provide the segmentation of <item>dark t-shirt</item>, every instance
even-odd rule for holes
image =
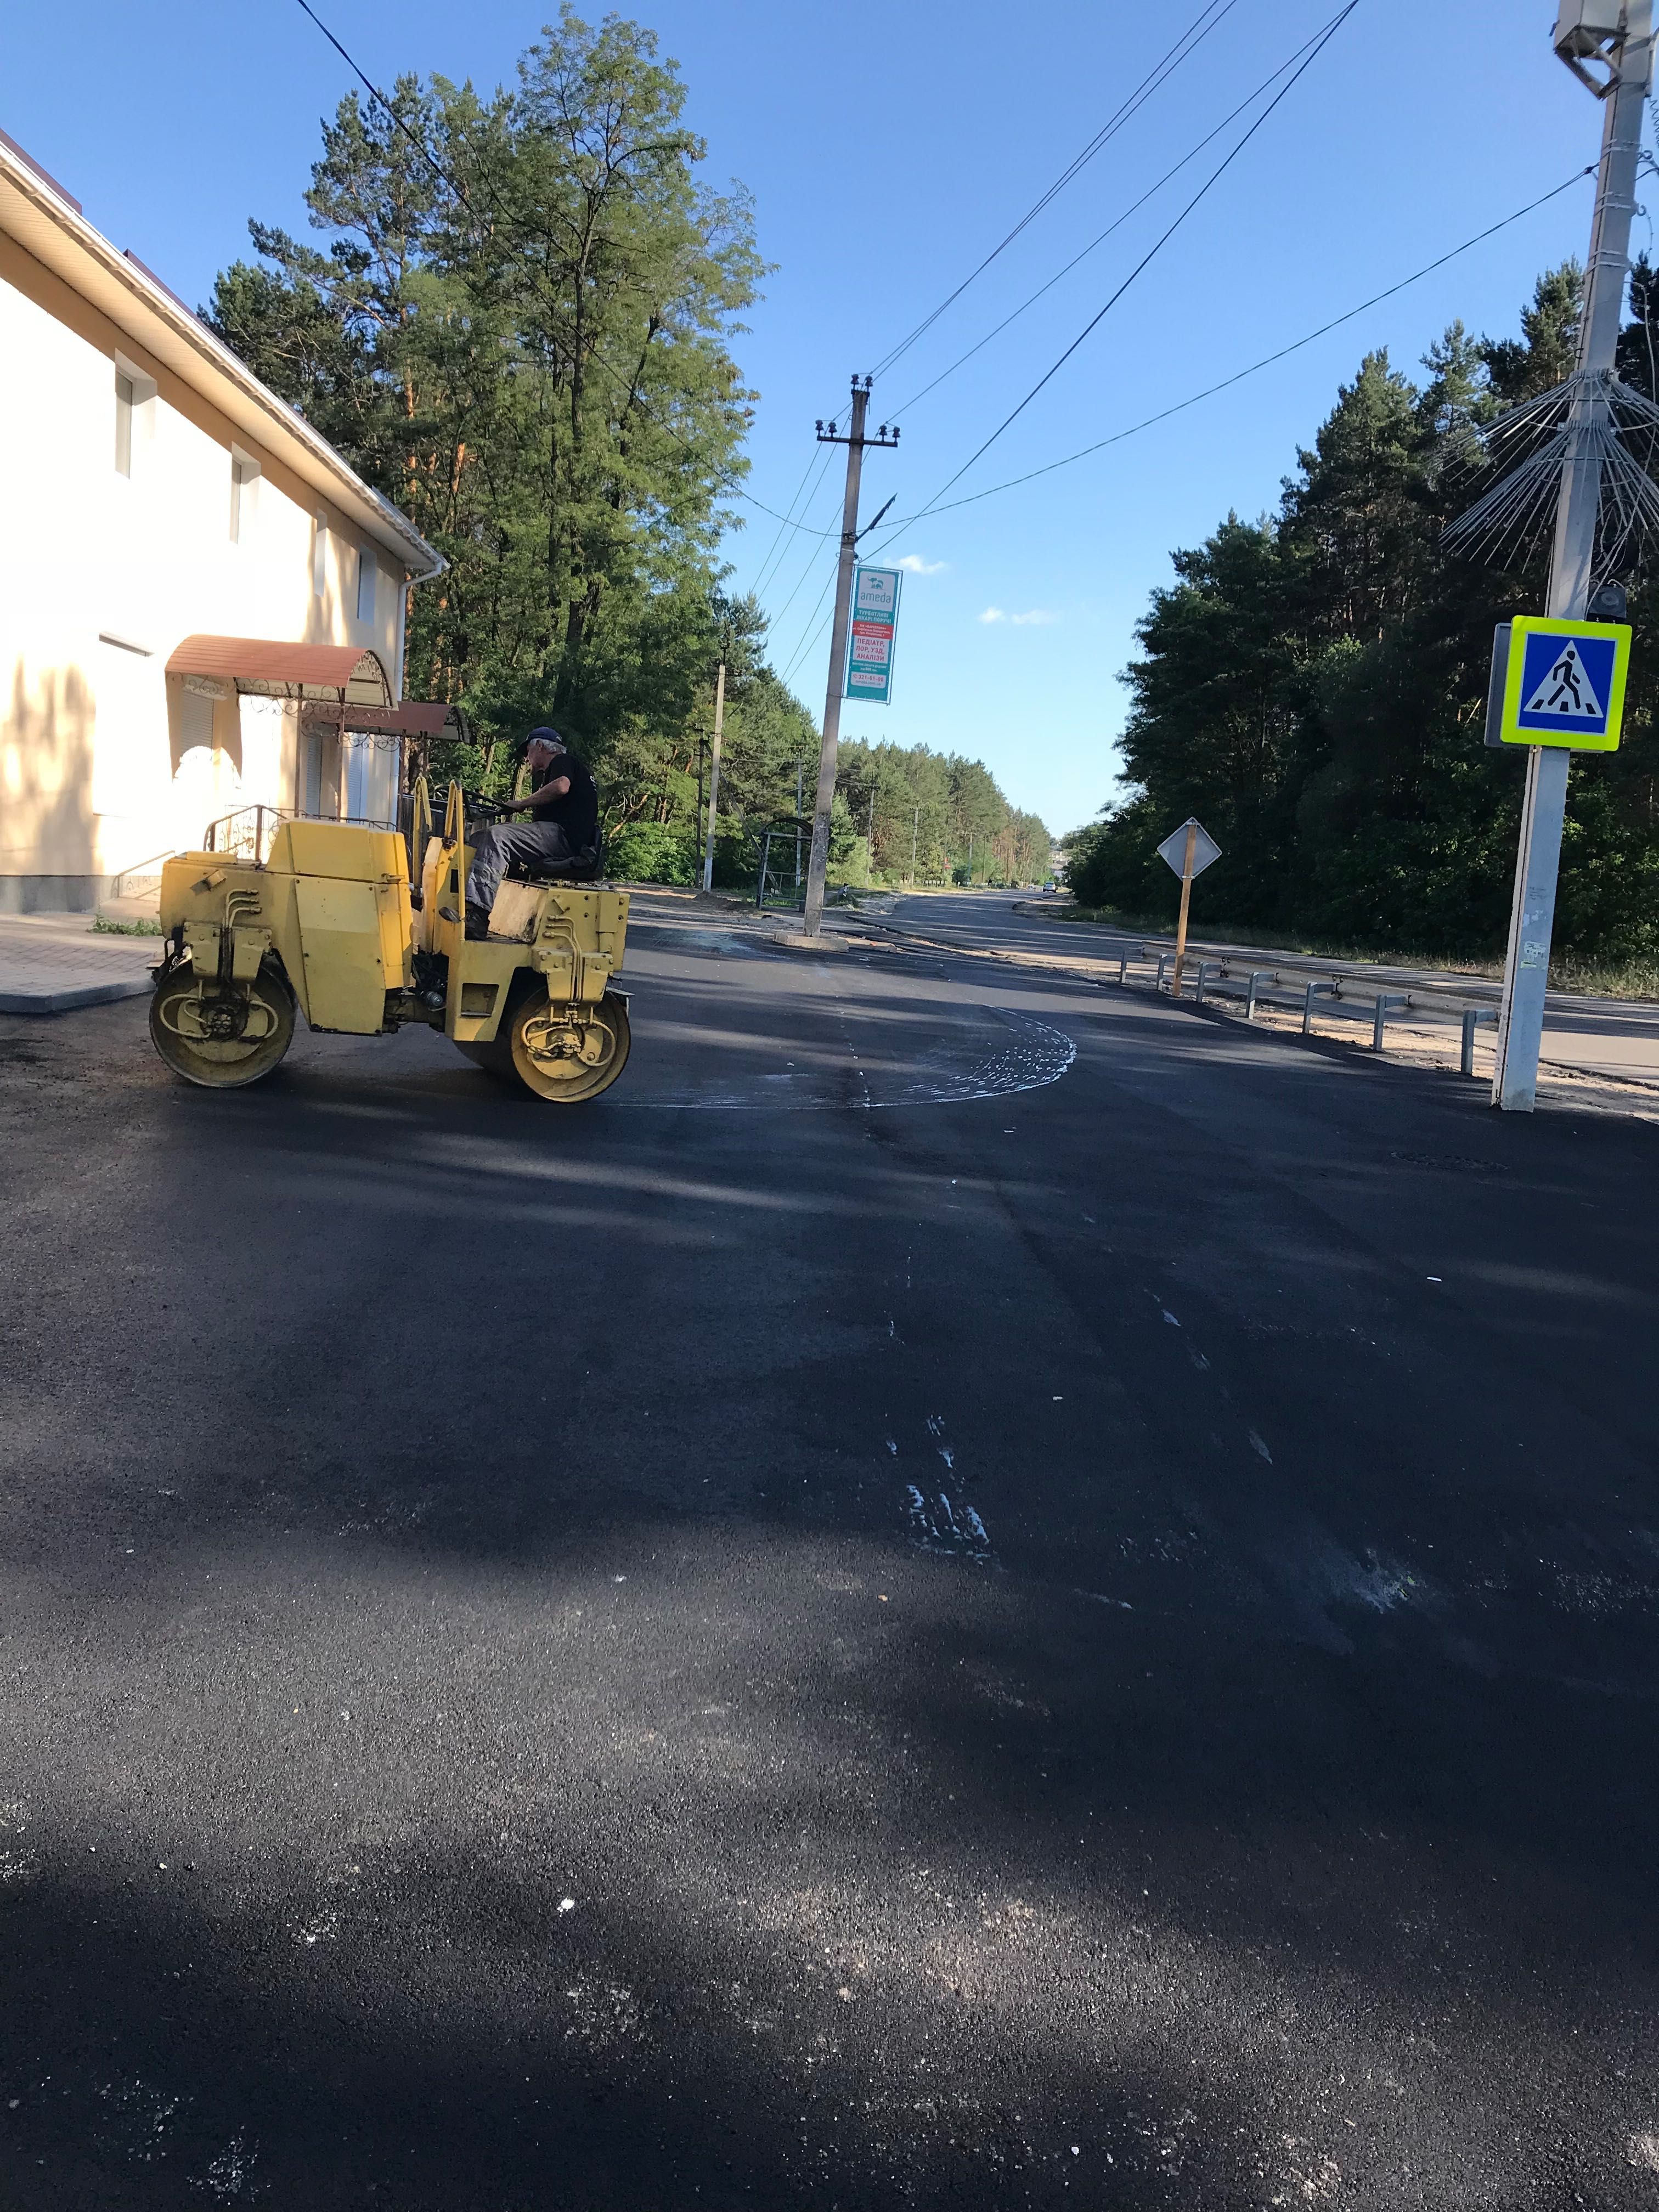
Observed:
[[[547,805],[534,808],[532,819],[556,823],[563,830],[573,854],[592,849],[598,842],[598,800],[596,785],[586,765],[568,751],[556,755],[543,773],[543,783],[568,777],[570,789]]]

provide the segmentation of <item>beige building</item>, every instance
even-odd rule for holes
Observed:
[[[442,709],[398,709],[408,585],[441,572],[441,556],[140,264],[102,238],[63,189],[0,133],[0,404],[6,426],[5,526],[0,548],[0,911],[88,910],[156,855],[200,843],[206,824],[258,803],[310,814],[395,820],[404,734],[442,721]]]

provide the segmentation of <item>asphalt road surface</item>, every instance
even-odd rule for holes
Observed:
[[[901,895],[881,921],[883,930],[984,951],[1006,948],[1064,962],[1067,958],[1115,962],[1124,950],[1139,960],[1146,935],[1097,924],[1073,922],[1041,911],[1045,904],[1063,908],[1063,898],[981,891]],[[1547,997],[1542,1057],[1547,1066],[1653,1084],[1659,1081],[1659,1005],[1552,991]],[[1429,1006],[1443,995],[1460,1008],[1468,1000],[1484,1000],[1496,1007],[1502,994],[1499,980],[1467,976],[1450,970],[1320,960],[1261,949],[1253,960],[1319,974],[1338,967],[1390,988],[1409,988],[1415,1006]],[[1193,956],[1218,948],[1194,933]]]
[[[714,2208],[1492,2208],[1651,2207],[1659,2198],[1654,1878],[1659,1630],[1655,1131],[1612,1115],[1492,1116],[1475,1085],[1257,1033],[1152,999],[957,957],[870,946],[810,962],[707,920],[634,933],[635,1058],[617,1091],[578,1110],[516,1101],[435,1037],[305,1038],[266,1086],[216,1097],[175,1083],[149,1050],[141,1002],[0,1026],[0,2204],[9,2212],[217,2206],[465,2212]]]

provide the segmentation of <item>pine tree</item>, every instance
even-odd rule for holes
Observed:
[[[1576,368],[1585,290],[1584,271],[1577,259],[1570,259],[1540,276],[1531,304],[1521,312],[1522,340],[1481,340],[1480,349],[1489,370],[1492,392],[1504,404],[1511,405],[1553,389],[1566,380]]]

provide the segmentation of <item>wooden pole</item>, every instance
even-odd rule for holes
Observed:
[[[1188,825],[1182,870],[1182,890],[1171,994],[1173,998],[1179,999],[1188,933],[1189,906],[1193,878],[1197,826],[1194,821]]]

